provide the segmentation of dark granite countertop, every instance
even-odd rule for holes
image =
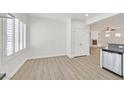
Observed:
[[[110,44],[109,42],[108,47],[105,47],[101,49],[104,51],[112,52],[122,54],[124,53],[124,44]]]
[[[120,54],[124,53],[124,50],[122,49],[110,48],[102,48],[103,51],[105,51],[117,53],[122,53]]]

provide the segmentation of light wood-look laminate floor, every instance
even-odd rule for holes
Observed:
[[[110,72],[100,68],[99,63],[99,49],[92,49],[91,56],[73,58],[71,59],[66,56],[51,57],[47,58],[43,58],[33,59],[27,60],[17,73],[10,79],[15,80],[118,80],[122,79],[122,78]]]

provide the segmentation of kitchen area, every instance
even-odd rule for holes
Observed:
[[[105,70],[118,76],[120,76],[120,78],[123,78],[124,76],[124,14],[121,13],[117,15],[111,17],[97,22],[92,24],[91,24],[90,28],[91,26],[91,48],[98,48],[100,51],[100,67]]]
[[[113,73],[114,73],[122,77],[124,76],[124,45],[120,44],[108,44],[108,47],[104,48],[103,47],[100,51],[100,64],[101,68],[105,69],[112,72]]]

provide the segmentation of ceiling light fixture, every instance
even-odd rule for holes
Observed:
[[[110,34],[105,34],[105,37],[110,37]]]

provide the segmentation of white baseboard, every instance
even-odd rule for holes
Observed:
[[[53,57],[62,56],[66,56],[66,54],[55,54],[53,55],[49,55],[45,56],[47,55],[41,56],[28,56],[28,59],[32,59],[41,58]]]
[[[25,62],[26,61],[23,62],[16,67],[10,74],[6,76],[3,80],[9,80],[17,73],[15,72],[19,72],[18,71],[22,66]]]

